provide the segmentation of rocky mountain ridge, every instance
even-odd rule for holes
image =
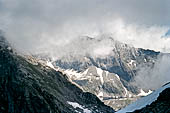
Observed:
[[[123,108],[129,104],[140,98],[153,92],[150,90],[145,90],[131,83],[137,74],[141,67],[145,66],[153,68],[158,57],[165,54],[151,50],[147,50],[139,48],[135,48],[132,46],[117,41],[110,37],[106,37],[97,39],[88,37],[84,37],[80,38],[79,45],[83,45],[77,50],[72,49],[72,54],[65,56],[54,61],[50,61],[49,55],[42,57],[41,54],[39,58],[44,60],[49,62],[47,63],[53,68],[59,70],[67,75],[70,81],[79,87],[86,92],[90,92],[94,94],[100,98],[105,104],[110,106],[116,110]],[[107,43],[111,48],[111,52],[104,57],[98,56],[91,56],[92,53],[88,54],[80,54],[79,53],[77,57],[76,51],[81,53],[81,47],[83,48],[91,49],[91,51],[95,51],[90,47],[95,45],[99,46]],[[100,48],[96,50],[104,49],[99,47]],[[89,43],[91,45],[85,45]],[[97,51],[98,53],[101,51]]]
[[[147,93],[141,89],[140,93],[136,94],[134,94],[126,89],[126,88],[122,83],[119,76],[118,75],[114,73],[110,73],[94,66],[90,67],[86,70],[85,71],[80,73],[73,70],[63,70],[63,74],[64,72],[70,79],[73,83],[75,83],[86,92],[90,92],[96,95],[102,101],[107,105],[111,106],[112,107],[116,110],[118,110],[122,108],[136,100],[142,96],[145,96],[151,93],[151,91]]]
[[[107,113],[113,113],[114,111],[112,108],[107,106],[102,102],[94,95],[88,92],[84,92],[79,88],[75,85],[69,82],[68,77],[60,72],[55,70],[48,66],[40,62],[36,62],[36,60],[32,58],[26,58],[25,56],[21,56],[13,52],[10,46],[6,42],[4,37],[0,35],[0,112],[3,113],[49,113],[68,113],[70,112],[75,113],[80,112]]]
[[[100,44],[106,41],[108,43],[103,43],[105,44],[110,43],[111,45],[112,50],[110,54],[104,57],[95,57],[91,56],[88,54],[77,57],[79,58],[74,58],[74,55],[61,58],[51,63],[54,67],[60,69],[65,73],[67,74],[71,81],[81,87],[84,91],[93,93],[94,94],[100,98],[106,104],[113,107],[113,108],[117,110],[122,108],[134,101],[138,98],[142,96],[146,96],[148,94],[152,92],[150,91],[145,91],[138,87],[131,84],[131,80],[132,82],[135,75],[136,76],[137,72],[140,68],[140,66],[148,66],[153,67],[155,62],[156,62],[157,58],[161,53],[150,50],[146,50],[139,48],[135,48],[126,44],[120,42],[115,40],[112,38],[108,37],[97,39],[87,37],[83,37],[80,42],[85,43],[92,43]],[[113,103],[118,103],[117,105]]]

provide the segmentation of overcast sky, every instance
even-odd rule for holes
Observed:
[[[27,51],[37,51],[44,48],[48,49],[53,47],[53,45],[59,45],[63,43],[69,42],[69,40],[74,39],[80,36],[85,35],[92,36],[94,37],[101,34],[111,34],[113,38],[133,45],[136,47],[140,47],[158,50],[165,51],[169,51],[170,47],[168,35],[166,38],[161,38],[166,34],[170,27],[170,0],[0,0],[0,27],[6,34],[6,36],[11,43],[16,46],[16,48]]]
[[[47,53],[51,55],[54,59],[72,54],[76,55],[89,54],[96,56],[97,55],[108,55],[112,49],[111,46],[113,45],[107,40],[103,40],[103,42],[97,43],[86,42],[82,42],[78,37],[85,36],[95,37],[106,36],[111,37],[122,42],[130,44],[136,47],[151,49],[158,51],[165,52],[170,52],[170,0],[0,0],[0,28],[5,34],[7,38],[14,47],[18,50],[23,52],[36,53]],[[170,57],[161,58],[153,70],[146,70],[147,67],[141,68],[147,71],[144,73],[147,77],[143,77],[143,71],[136,76],[136,81],[139,85],[143,86],[148,85],[147,88],[158,88],[169,80],[169,71],[167,71],[170,66]],[[152,76],[148,75],[149,72]]]

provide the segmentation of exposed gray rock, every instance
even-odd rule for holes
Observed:
[[[5,42],[3,37],[0,37],[0,112],[3,113],[60,113],[69,113],[84,112],[88,111],[94,113],[113,113],[114,111],[112,108],[107,106],[102,102],[94,95],[88,92],[84,92],[75,85],[69,82],[68,78],[60,72],[53,69],[39,62],[33,63],[29,62],[25,57],[15,54],[11,49],[6,49],[10,46],[5,43]]]
[[[125,88],[120,79],[118,75],[113,73],[110,73],[99,68],[92,66],[93,67],[89,67],[85,72],[81,73],[71,70],[66,70],[65,72],[70,79],[71,81],[75,83],[85,91],[88,92],[90,92],[96,95],[106,104],[112,107],[116,110],[120,110],[119,109],[124,107],[134,101],[138,98],[139,98],[138,96],[130,92]]]
[[[137,99],[140,96],[136,96],[140,93],[140,88],[131,83],[136,75],[138,70],[143,66],[148,66],[153,67],[156,61],[159,54],[160,56],[160,52],[156,52],[151,50],[147,50],[139,48],[135,48],[129,45],[120,42],[113,39],[114,38],[106,37],[102,38],[102,37],[97,39],[88,37],[84,37],[80,39],[82,44],[86,44],[88,43],[89,46],[94,44],[95,43],[100,44],[100,42],[107,40],[107,42],[111,43],[112,45],[112,52],[108,55],[104,57],[96,57],[92,56],[89,54],[84,54],[77,57],[73,55],[67,56],[60,58],[53,62],[53,65],[63,69],[63,71],[67,73],[67,74],[70,78],[70,80],[76,84],[86,92],[90,92],[96,95],[106,104],[112,107],[116,110],[120,109],[126,106]],[[48,59],[48,55],[47,55],[43,57],[46,61]],[[98,69],[102,71],[99,75],[97,72]],[[85,48],[88,48],[87,45],[82,45],[84,49]]]
[[[74,56],[70,58],[61,58],[54,62],[52,63],[55,65],[67,71],[69,70],[80,74],[81,77],[77,77],[73,75],[70,79],[75,83],[79,85],[84,91],[90,92],[98,96],[103,101],[108,105],[112,106],[113,108],[117,110],[124,107],[134,101],[138,98],[136,95],[140,93],[140,88],[134,85],[130,84],[131,80],[132,82],[135,75],[136,77],[137,72],[141,66],[146,65],[152,67],[157,59],[158,55],[161,53],[150,50],[146,50],[138,48],[135,48],[126,44],[117,41],[112,39],[112,38],[107,37],[99,39],[92,39],[88,37],[82,38],[82,42],[100,42],[106,39],[112,43],[112,47],[113,49],[111,54],[105,57],[93,57],[89,55],[82,56],[78,59],[74,59]],[[97,72],[96,68],[103,70],[102,76],[103,80],[101,82],[100,76]],[[84,71],[88,70],[87,74],[82,75]],[[118,76],[120,80],[117,79],[117,75]],[[114,104],[114,103],[118,103],[119,104]],[[71,76],[69,74],[69,73],[67,75]],[[110,73],[108,74],[105,73]]]

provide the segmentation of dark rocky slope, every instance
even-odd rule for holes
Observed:
[[[161,55],[160,52],[156,52],[152,50],[147,50],[139,48],[135,48],[129,45],[125,44],[113,39],[108,37],[96,39],[92,39],[88,37],[85,37],[78,42],[82,43],[82,47],[79,48],[88,48],[87,45],[83,45],[84,43],[95,44],[93,43],[101,45],[100,44],[100,43],[106,41],[106,40],[112,44],[112,52],[108,55],[105,57],[94,57],[87,54],[88,55],[83,56],[79,56],[79,59],[75,58],[74,54],[71,56],[66,56],[66,59],[65,57],[57,59],[54,63],[57,67],[58,66],[63,69],[72,69],[79,72],[85,71],[87,69],[92,66],[94,66],[103,70],[105,70],[111,73],[113,73],[117,74],[120,78],[121,81],[126,88],[130,91],[134,93],[139,93],[139,90],[135,87],[128,83],[133,80],[137,73],[136,72],[141,68],[139,67],[148,65],[148,67],[152,67],[157,59],[158,56]]]
[[[84,38],[78,40],[80,40],[78,44],[82,46],[78,47],[78,50],[74,51],[74,47],[73,51],[69,57],[69,55],[67,55],[61,58],[57,58],[57,60],[53,62],[52,61],[53,65],[63,69],[65,72],[69,72],[67,74],[73,82],[79,85],[83,90],[94,94],[103,98],[100,99],[106,104],[112,107],[116,110],[123,108],[138,98],[139,97],[135,96],[141,93],[141,88],[137,87],[135,84],[131,84],[141,67],[154,67],[154,65],[157,60],[158,56],[162,56],[162,53],[153,51],[154,50],[147,50],[139,48],[135,48],[129,45],[120,42],[115,40],[114,39],[109,37],[99,38],[95,39],[95,38],[84,37]],[[91,54],[80,55],[77,57],[75,53],[79,53],[81,49],[82,50],[90,47],[95,44],[95,45],[102,46],[102,43],[106,41],[105,45],[110,44],[111,50],[110,54],[106,55],[105,57],[90,55]],[[94,51],[92,47],[92,49],[88,51]],[[83,73],[87,71],[86,75]],[[99,70],[99,74],[97,70]],[[118,104],[113,104],[116,103]]]
[[[54,70],[43,64],[38,62],[34,63],[30,63],[26,58],[21,56],[14,53],[10,47],[6,43],[5,39],[0,35],[0,112],[3,113],[60,113],[65,113],[84,112],[89,111],[93,113],[111,113],[115,111],[106,105],[102,102],[94,95],[90,93],[85,93],[80,89],[76,86],[69,82],[67,77],[61,73]],[[73,102],[75,104],[69,104]]]
[[[170,94],[170,83],[168,83],[164,85],[158,89],[154,91],[149,95],[140,99],[133,103],[129,105],[125,108],[122,109],[115,113],[170,113],[170,96],[169,98]]]
[[[168,88],[166,89],[160,93],[160,94],[157,100],[152,103],[153,104],[148,105],[145,107],[139,110],[134,111],[133,113],[170,113],[170,88]]]

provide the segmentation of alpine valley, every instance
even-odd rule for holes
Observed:
[[[158,56],[164,55],[163,53],[152,51],[154,50],[147,50],[140,48],[134,48],[133,46],[122,43],[113,39],[114,38],[108,37],[93,38],[91,37],[85,36],[80,38],[78,42],[81,43],[79,49],[74,51],[83,51],[84,48],[88,48],[86,44],[90,46],[94,44],[100,45],[109,43],[111,46],[111,52],[104,56],[100,55],[98,56],[94,56],[90,54],[86,54],[82,55],[72,54],[58,58],[57,60],[53,60],[47,55],[34,55],[39,59],[46,61],[49,66],[60,71],[65,74],[66,74],[70,81],[75,84],[85,92],[89,92],[95,95],[103,102],[117,111],[118,110],[125,107],[131,103],[144,96],[146,96],[152,93],[152,89],[148,90],[143,89],[134,84],[133,83],[134,78],[142,66],[154,67],[154,65],[157,60]],[[108,51],[103,51],[106,52]],[[76,52],[71,52],[74,53]]]
[[[2,35],[0,38],[0,112],[3,113],[81,113],[100,113],[98,112],[105,113],[114,113],[114,111],[111,107],[107,106],[102,102],[93,94],[85,92],[75,85],[73,83],[69,82],[69,78],[61,72],[55,70],[51,68],[41,61],[37,60],[30,56],[26,56],[18,54],[15,50],[14,51]]]
[[[155,62],[156,63],[159,56],[165,55],[165,53],[156,52],[152,50],[147,50],[140,48],[135,48],[130,45],[125,44],[113,39],[114,38],[108,37],[94,38],[86,36],[79,38],[79,41],[81,46],[77,52],[87,48],[87,42],[90,47],[95,44],[102,46],[109,42],[110,45],[109,52],[102,48],[95,50],[96,56],[92,55],[94,49],[92,53],[74,55],[75,51],[68,55],[56,58],[53,58],[47,54],[43,53],[40,54],[26,55],[16,52],[10,45],[1,33],[0,38],[0,112],[3,113],[114,113],[116,110],[119,113],[133,112],[138,113],[144,113],[152,111],[159,111],[160,113],[164,113],[170,111],[169,94],[169,83],[166,84],[159,89],[154,91],[151,89],[143,89],[135,84],[133,82],[135,77],[142,66],[154,67]],[[101,50],[108,54],[100,54]]]

